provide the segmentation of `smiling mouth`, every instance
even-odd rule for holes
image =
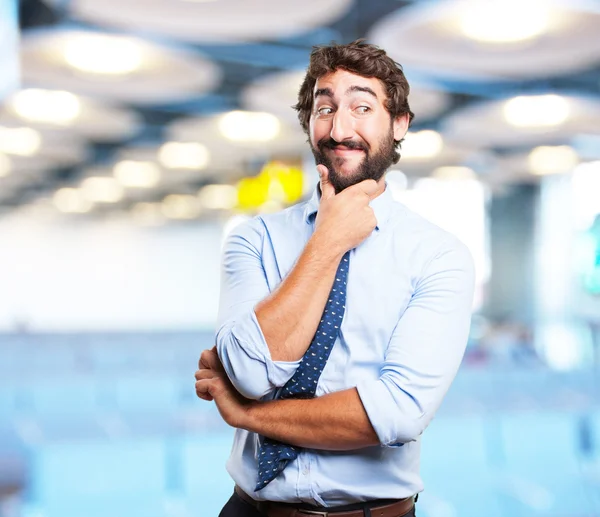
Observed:
[[[365,152],[361,149],[354,149],[346,147],[335,147],[331,149],[334,153],[334,154],[344,156],[351,155],[357,153],[361,153]]]

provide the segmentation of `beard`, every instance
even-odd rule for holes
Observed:
[[[379,141],[379,150],[375,153],[370,153],[370,146],[365,142],[346,141],[340,143],[328,137],[318,141],[316,147],[310,146],[315,159],[316,165],[325,165],[329,172],[328,179],[337,194],[352,185],[368,179],[379,181],[388,169],[396,160],[396,145],[394,141],[393,127],[390,125],[390,131]],[[324,150],[337,148],[341,147],[349,149],[358,149],[363,151],[365,155],[363,159],[353,172],[344,174],[335,166],[343,164],[344,158],[335,156],[331,160]]]

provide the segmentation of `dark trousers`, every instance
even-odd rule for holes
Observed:
[[[241,499],[238,495],[234,493],[222,510],[219,515],[219,517],[266,517],[261,513],[249,503]],[[399,517],[415,517],[415,506],[413,509],[407,513]]]

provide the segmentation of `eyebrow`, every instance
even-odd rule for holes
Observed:
[[[333,93],[331,89],[329,88],[321,88],[316,90],[315,94],[315,98],[319,97],[320,96],[324,96],[328,97],[333,98]]]
[[[377,99],[377,95],[371,88],[364,86],[352,85],[346,90],[345,95],[354,92],[363,92],[368,93]],[[330,88],[321,88],[316,90],[315,94],[315,98],[320,96],[324,96],[332,98],[334,97],[333,92]]]
[[[370,88],[365,86],[361,86],[353,85],[348,88],[346,92],[346,95],[352,92],[364,92],[368,93],[377,99],[377,96],[375,92]]]

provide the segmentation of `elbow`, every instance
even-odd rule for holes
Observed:
[[[245,398],[255,400],[259,400],[269,393],[273,389],[265,372],[265,365],[249,357],[239,341],[235,336],[230,325],[225,325],[219,329],[216,335],[216,342],[217,352],[223,366],[224,370],[235,389]]]
[[[385,435],[380,435],[382,446],[397,446],[406,443],[418,440],[424,431],[431,419],[431,412],[424,407],[423,400],[415,396],[404,389],[396,382],[391,379],[384,376],[382,380],[387,389],[386,391],[389,397],[389,404],[393,409],[389,411]]]
[[[242,397],[252,400],[260,400],[266,395],[270,392],[270,389],[265,390],[263,389],[258,389],[256,386],[249,383],[240,382],[239,379],[234,380],[228,375],[234,387]]]
[[[396,430],[392,439],[390,442],[383,445],[391,445],[402,444],[415,441],[419,438],[425,429],[426,425],[424,418],[406,418],[406,414],[398,418],[397,423]]]

